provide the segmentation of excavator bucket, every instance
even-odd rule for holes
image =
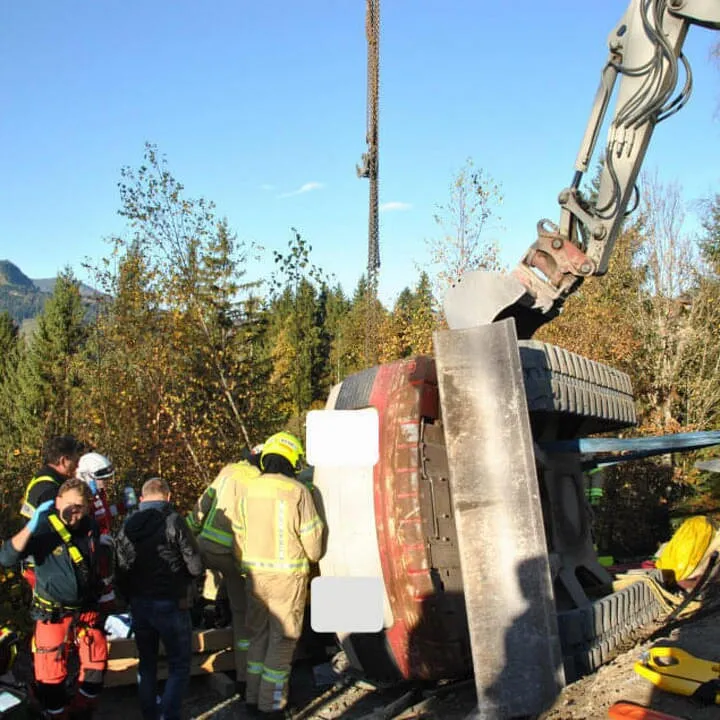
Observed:
[[[539,327],[546,323],[558,314],[560,305],[545,313],[533,308],[534,299],[514,275],[508,275],[481,270],[476,270],[464,274],[448,291],[444,299],[444,312],[450,329],[461,329],[479,326],[510,318],[514,319],[517,334],[520,339],[529,339]]]
[[[510,319],[488,325],[438,332],[434,336],[437,377],[457,537],[478,702],[478,718],[503,718],[537,714],[551,705],[565,681],[547,546],[544,529],[532,434],[515,323]]]

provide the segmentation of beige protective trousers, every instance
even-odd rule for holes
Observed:
[[[301,635],[308,579],[307,574],[296,574],[262,571],[248,572],[246,583],[247,611],[247,625],[250,641],[248,652],[247,691],[247,703],[258,705],[259,710],[266,712],[283,709],[287,704],[289,676],[295,647]]]
[[[246,625],[246,600],[245,579],[241,574],[232,555],[229,551],[206,539],[201,537],[198,541],[202,557],[208,570],[213,573],[219,573],[224,579],[232,616],[233,635],[236,675],[237,682],[246,680],[247,662],[247,654],[249,646],[249,638]]]

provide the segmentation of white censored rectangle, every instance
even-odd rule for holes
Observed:
[[[380,577],[321,577],[313,578],[311,585],[311,627],[317,633],[361,633],[379,632],[383,627],[383,587]]]
[[[367,466],[372,467],[377,463],[379,455],[379,422],[377,410],[371,407],[359,410],[313,410],[307,413],[306,422],[306,449],[308,464],[315,466],[350,467]]]

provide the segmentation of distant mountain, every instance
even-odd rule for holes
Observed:
[[[41,291],[49,294],[53,293],[55,284],[57,278],[45,278],[41,279],[33,279],[31,282]],[[89,299],[94,299],[104,294],[101,292],[83,283],[80,283],[79,288],[81,297]]]
[[[33,280],[27,277],[18,267],[8,260],[0,260],[0,312],[8,311],[13,320],[24,328],[35,323],[29,323],[42,312],[46,301],[50,298],[53,292],[56,278],[38,279]],[[86,307],[86,318],[93,317],[95,309],[90,302],[103,294],[91,287],[80,283],[80,293]]]
[[[18,288],[39,289],[35,287],[34,282],[29,278],[16,266],[12,263],[6,260],[0,260],[0,286],[17,286]]]
[[[19,324],[26,320],[36,317],[42,310],[46,301],[50,294],[42,291],[14,264],[6,260],[0,260],[0,311],[8,311],[13,320]]]

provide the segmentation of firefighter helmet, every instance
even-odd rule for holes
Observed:
[[[293,435],[287,432],[279,432],[272,436],[264,443],[260,459],[260,467],[264,471],[264,460],[267,455],[276,454],[288,460],[296,473],[300,471],[301,467],[301,459],[304,455],[304,450],[301,441]]]
[[[112,478],[115,474],[115,470],[111,461],[106,457],[96,452],[90,452],[81,456],[78,465],[76,473],[77,477],[89,484],[99,481],[103,481]]]

